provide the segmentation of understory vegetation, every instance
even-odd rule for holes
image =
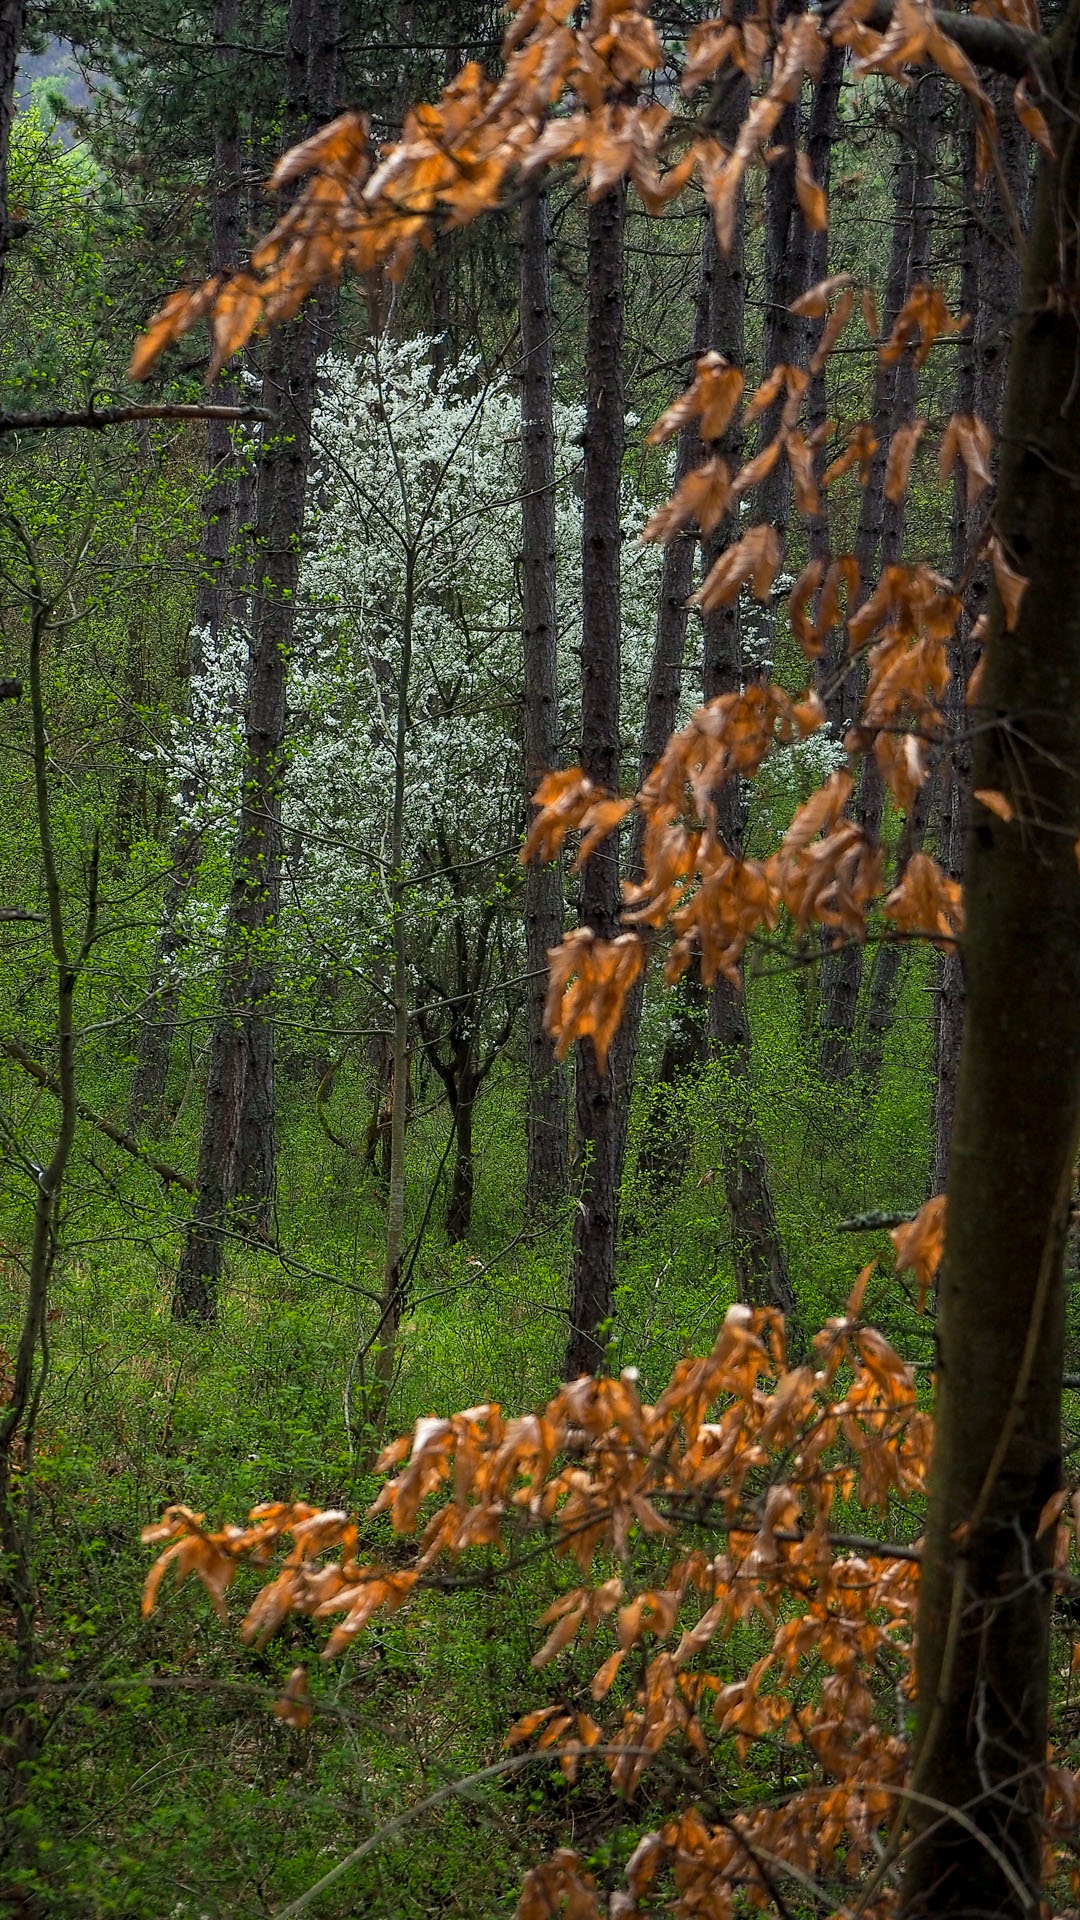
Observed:
[[[1080,1139],[1080,144],[1080,4],[738,0],[414,4],[394,12],[333,0],[0,0],[0,1912],[19,1920],[498,1920],[812,1920],[1061,1920],[1080,1899],[1080,1332],[1076,1171]]]

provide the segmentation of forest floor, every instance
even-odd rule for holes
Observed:
[[[333,1147],[313,1122],[309,1086],[289,1087],[277,1209],[289,1261],[241,1250],[231,1260],[219,1327],[198,1334],[171,1321],[168,1294],[177,1236],[163,1204],[135,1224],[130,1192],[110,1202],[89,1178],[98,1148],[86,1142],[85,1192],[75,1179],[50,1323],[51,1367],[36,1453],[40,1749],[20,1805],[9,1810],[0,1894],[16,1915],[99,1920],[237,1920],[277,1912],[386,1819],[499,1758],[507,1725],[528,1708],[587,1689],[589,1650],[539,1675],[530,1671],[538,1615],[568,1576],[541,1563],[504,1584],[424,1598],[361,1637],[345,1659],[321,1666],[322,1628],[294,1618],[261,1654],[239,1645],[246,1576],[239,1578],[224,1622],[194,1581],[142,1619],[138,1600],[151,1555],[138,1536],[168,1503],[181,1500],[219,1525],[264,1500],[298,1496],[363,1512],[379,1487],[348,1424],[356,1386],[357,1293],[379,1273],[383,1197],[378,1181]],[[561,1356],[569,1218],[522,1222],[521,1085],[508,1069],[479,1112],[480,1174],[470,1243],[451,1248],[433,1216],[415,1264],[389,1430],[406,1431],[416,1417],[495,1398],[513,1412],[543,1402],[555,1388]],[[925,1195],[926,1073],[898,1050],[877,1099],[825,1089],[793,1072],[787,1040],[758,1047],[757,1107],[777,1177],[777,1205],[808,1327],[840,1308],[856,1268],[886,1242],[836,1232],[838,1220],[869,1207],[916,1206]],[[391,1838],[312,1908],[320,1920],[509,1915],[526,1865],[568,1836],[599,1865],[628,1853],[655,1803],[616,1810],[596,1767],[570,1787],[551,1762],[454,1795]],[[682,1178],[646,1193],[628,1176],[613,1361],[638,1365],[649,1398],[682,1352],[707,1349],[733,1293],[717,1148],[717,1087],[706,1080],[675,1115]],[[447,1132],[437,1113],[416,1125],[411,1149],[410,1216],[416,1230]],[[298,1662],[311,1669],[317,1712],[304,1732],[285,1727],[268,1709]],[[884,1291],[871,1309],[884,1329],[902,1311],[908,1357],[929,1357],[929,1328]],[[0,1345],[12,1351],[22,1272],[12,1256],[0,1268]],[[384,1519],[370,1524],[370,1556],[395,1551]],[[190,1157],[182,1127],[168,1140],[171,1158]],[[348,1087],[337,1096],[346,1115],[360,1111]],[[19,1222],[1,1227],[11,1256]]]

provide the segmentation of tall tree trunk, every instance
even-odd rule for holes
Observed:
[[[172,859],[162,905],[162,917],[145,1009],[138,1029],[135,1069],[129,1103],[129,1122],[134,1129],[153,1124],[163,1116],[167,1079],[178,1015],[184,946],[181,921],[201,864],[202,837],[191,816],[200,796],[197,774],[188,770],[180,783],[180,819],[172,837]],[[236,460],[229,423],[215,419],[207,423],[207,479],[203,495],[203,564],[190,639],[189,687],[200,683],[207,659],[215,654],[230,610],[229,578],[236,523]],[[210,266],[213,272],[230,272],[239,265],[241,232],[241,140],[235,88],[225,87],[215,131]],[[213,25],[215,56],[227,75],[238,57],[227,48],[236,40],[237,0],[216,0]],[[215,383],[212,398],[220,404],[235,404],[239,396],[234,379],[223,377]]]
[[[623,359],[626,191],[622,183],[590,205],[587,216],[588,262],[583,528],[582,721],[582,765],[587,775],[603,788],[618,789],[620,771],[620,503],[624,441]],[[619,1084],[615,1047],[601,1072],[591,1039],[578,1045],[575,1082],[576,1141],[574,1237],[565,1371],[569,1379],[598,1368],[604,1358],[603,1326],[612,1312],[618,1205],[626,1131],[626,1087]],[[618,839],[612,836],[584,866],[581,889],[581,917],[600,937],[611,939],[617,931],[620,892]]]
[[[683,684],[689,601],[699,540],[691,528],[665,546],[660,584],[656,630],[639,745],[638,786],[642,785],[657,762],[677,722]],[[678,1082],[707,1058],[707,1035],[703,1020],[693,1018],[692,988],[687,985],[681,1003],[674,999],[667,1009],[668,1031],[657,1081],[651,1093],[635,1174],[652,1194],[675,1171],[680,1159],[680,1130],[673,1124],[676,1110],[671,1097]],[[687,369],[689,378],[699,357],[709,348],[714,276],[728,272],[728,264],[720,257],[711,220],[702,236],[701,265]],[[643,974],[630,990],[620,1032],[620,1065],[628,1083],[632,1085],[644,1000]],[[678,436],[672,491],[706,455],[695,424],[689,423]],[[644,817],[634,813],[626,872],[632,881],[639,881],[643,871]]]
[[[257,574],[240,818],[226,931],[220,1012],[212,1036],[206,1108],[196,1177],[199,1190],[177,1274],[173,1311],[178,1318],[214,1318],[228,1211],[242,1196],[249,1208],[249,1226],[266,1231],[274,1171],[273,997],[281,864],[280,817],[286,706],[286,656],[292,635],[307,480],[318,349],[323,335],[319,305],[310,301],[295,320],[275,331],[268,352],[263,401],[276,421],[260,462],[256,534]],[[336,73],[337,0],[292,0],[287,37],[288,118],[295,136],[328,113],[327,80]]]
[[[520,291],[522,466],[524,759],[527,791],[531,795],[542,775],[555,766],[560,747],[556,633],[556,559],[553,408],[554,364],[554,316],[551,293],[550,213],[546,195],[534,188],[523,200],[520,219]],[[530,862],[525,873],[526,1013],[528,1080],[526,1210],[551,1206],[566,1197],[569,1171],[567,1073],[557,1062],[543,1023],[548,951],[560,943],[565,923],[560,865]]]
[[[714,1058],[723,1069],[727,1083],[721,1094],[720,1131],[721,1170],[730,1223],[732,1259],[739,1298],[749,1304],[777,1306],[787,1316],[797,1344],[797,1304],[777,1219],[765,1149],[753,1106],[751,1036],[743,979],[738,986],[720,975],[710,994],[708,1028]],[[739,688],[743,681],[737,602],[705,616],[705,698],[710,699]],[[716,798],[718,832],[731,853],[742,852],[746,822],[745,794],[739,780],[730,778]]]
[[[961,309],[973,318],[959,345],[956,407],[959,413],[977,413],[997,437],[1008,364],[1010,323],[1019,303],[1020,269],[1014,237],[996,178],[966,204],[961,259]],[[953,877],[963,879],[972,755],[966,729],[965,689],[974,661],[970,633],[987,600],[988,570],[982,565],[974,574],[951,650],[952,678],[945,709],[953,746],[941,769],[940,859]],[[935,1067],[931,1191],[945,1190],[957,1086],[964,1005],[964,976],[960,953],[947,949],[938,964],[934,1008],[934,1049]],[[997,78],[989,86],[1000,116],[998,149],[1003,178],[1018,207],[1025,207],[1030,146],[1013,113],[1005,84]],[[965,475],[960,471],[955,480],[952,519],[953,575],[960,576],[987,504],[986,495],[975,505],[969,502]],[[975,178],[975,143],[972,129],[965,143],[966,178]]]
[[[8,167],[11,129],[15,108],[15,83],[17,66],[25,27],[26,0],[0,0],[0,297],[3,293],[7,255],[12,241],[12,224],[9,200]]]
[[[921,78],[914,138],[917,144],[907,285],[930,278],[935,202],[935,174],[943,128],[944,90],[941,75],[933,69]],[[895,942],[877,947],[866,998],[864,1034],[858,1057],[860,1078],[867,1093],[877,1084],[903,978],[907,947]],[[929,820],[934,782],[932,775],[921,789],[899,836],[894,880],[898,885],[910,857],[921,849]],[[899,561],[902,555],[906,524],[907,493],[898,501],[882,500],[879,569]],[[857,811],[861,822],[876,838],[881,826],[884,794],[876,766],[869,777],[869,757],[864,764]],[[906,354],[898,365],[893,404],[893,426],[915,417],[918,377],[912,354]],[[850,953],[861,983],[864,950],[854,945]]]
[[[794,1322],[796,1304],[774,1206],[766,1156],[753,1108],[751,1085],[751,1039],[744,988],[720,976],[709,993],[707,1027],[710,1051],[727,1076],[720,1111],[721,1170],[731,1229],[733,1266],[740,1299],[780,1307]],[[734,241],[722,269],[710,278],[709,343],[737,365],[745,366],[745,265],[742,244],[743,220],[736,218]],[[703,618],[703,696],[708,700],[741,688],[745,677],[739,603],[711,609]],[[742,852],[746,821],[745,784],[732,778],[715,797],[718,831],[731,853]],[[767,265],[775,293],[781,292],[781,271],[777,257],[795,216],[780,183],[776,190],[771,216],[775,230],[767,246]],[[731,533],[722,527],[703,541],[703,564],[708,570],[726,546]],[[773,352],[795,352],[794,336],[787,347],[779,314],[774,310],[769,326]],[[736,427],[726,436],[722,449],[733,467],[738,464],[740,435]],[[731,111],[741,117],[745,109],[745,89],[735,88]],[[783,297],[793,299],[796,289],[783,280]],[[785,511],[781,498],[773,497],[772,510]]]
[[[898,154],[890,258],[882,314],[883,332],[890,334],[912,281],[926,276],[932,225],[932,173],[940,131],[941,77],[932,70],[920,76],[908,98],[904,129]],[[871,420],[878,444],[861,500],[853,551],[859,570],[861,600],[872,590],[879,565],[884,563],[883,536],[888,526],[895,559],[903,522],[895,513],[887,514],[884,488],[890,433],[914,401],[914,372],[909,353],[900,362],[876,362]],[[822,964],[820,1070],[825,1079],[841,1083],[850,1077],[854,1063],[853,1047],[862,977],[863,948],[856,942],[846,942]],[[875,837],[882,818],[883,790],[876,762],[868,755],[864,761],[854,810],[859,820]],[[849,678],[842,706],[845,721],[856,712],[866,672],[861,668]],[[841,636],[838,651],[841,660],[844,642]]]
[[[992,593],[974,784],[1010,797],[1018,816],[1007,823],[977,807],[968,832],[964,949],[967,1001],[949,1176],[946,1254],[939,1294],[934,1470],[920,1590],[918,1743],[902,1898],[908,1916],[1036,1916],[1040,1906],[1054,1528],[1040,1530],[1040,1514],[1062,1479],[1060,1412],[1064,1307],[1063,1250],[1080,1118],[1080,877],[1074,848],[1080,833],[1080,547],[1076,533],[1076,453],[1080,440],[1080,386],[1074,377],[1080,345],[1080,153],[1072,128],[1080,102],[1080,6],[1073,0],[1045,92],[1058,160],[1043,164],[1009,375],[994,526],[1007,561],[1028,579],[1012,632],[1006,631],[999,596]]]

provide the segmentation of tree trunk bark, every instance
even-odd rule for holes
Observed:
[[[777,1306],[795,1322],[796,1303],[776,1218],[766,1156],[753,1109],[750,1086],[751,1040],[744,990],[720,976],[709,993],[707,1032],[710,1050],[727,1075],[720,1118],[722,1175],[731,1228],[733,1266],[740,1299]],[[745,364],[745,268],[741,240],[743,221],[736,219],[736,238],[721,271],[711,276],[709,343],[740,367]],[[703,618],[703,696],[708,700],[741,688],[745,678],[739,602],[711,609]],[[731,852],[741,853],[746,823],[745,785],[734,778],[716,795],[717,829]],[[730,535],[719,530],[703,542],[703,566],[709,569],[725,547]],[[728,434],[722,447],[732,466],[738,465],[739,436],[737,427]],[[745,106],[737,99],[732,110],[741,114]],[[772,247],[782,244],[778,228]]]
[[[932,165],[940,126],[941,98],[940,76],[932,71],[921,76],[908,98],[904,132],[896,166],[896,185],[890,256],[882,314],[883,334],[889,336],[913,280],[925,276],[932,221]],[[902,362],[876,363],[871,421],[878,443],[867,484],[863,490],[853,550],[859,570],[859,600],[871,591],[879,564],[885,561],[882,545],[887,506],[884,489],[890,435],[914,400],[914,374],[908,354]],[[863,948],[848,941],[823,961],[821,983],[821,1028],[819,1064],[822,1077],[837,1084],[849,1080],[854,1066],[854,1041],[862,976]],[[854,811],[875,838],[880,825],[884,792],[875,760],[865,757]],[[844,682],[846,697],[840,698],[841,725],[855,717],[866,675],[861,667]],[[902,524],[893,513],[888,524],[895,543]],[[838,635],[836,665],[843,667],[844,638]]]
[[[624,439],[623,361],[626,191],[622,183],[588,207],[586,411],[583,515],[582,764],[587,776],[606,789],[618,789],[620,774],[620,504]],[[600,1368],[605,1353],[604,1327],[612,1311],[619,1192],[626,1135],[626,1086],[618,1084],[616,1047],[601,1072],[590,1039],[577,1047],[575,1087],[576,1140],[574,1236],[565,1370],[568,1378]],[[618,838],[612,835],[587,862],[582,874],[580,915],[599,936],[610,940],[617,931],[620,896]]]
[[[656,631],[639,746],[638,785],[642,785],[657,762],[676,724],[682,691],[688,619],[698,540],[689,528],[665,547],[659,594]],[[671,1095],[679,1079],[704,1063],[708,1049],[704,1020],[686,1020],[687,1007],[673,1000],[668,1010],[668,1033],[657,1083],[652,1092],[635,1173],[651,1195],[675,1173],[679,1159],[678,1128],[673,1126],[677,1109]],[[686,374],[691,378],[697,360],[709,347],[714,277],[728,271],[728,262],[721,260],[711,220],[704,228],[694,322]],[[629,993],[620,1032],[620,1065],[628,1086],[632,1086],[644,999],[644,974],[640,975]],[[706,455],[694,422],[679,433],[672,492]],[[639,881],[643,871],[644,818],[633,814],[627,869],[630,880]]]
[[[8,167],[11,129],[15,110],[15,83],[18,60],[24,32],[26,11],[25,0],[0,0],[0,298],[3,294],[7,254],[12,242],[12,225],[9,202]]]
[[[967,203],[961,258],[961,310],[973,316],[968,336],[959,343],[957,412],[978,414],[997,438],[1008,366],[1010,325],[1020,299],[1020,262],[997,181],[992,179],[982,193]],[[982,565],[975,572],[951,650],[952,681],[946,696],[945,715],[954,744],[941,769],[941,860],[953,878],[963,879],[972,755],[966,729],[965,687],[974,662],[970,633],[987,600],[988,572]],[[950,949],[942,955],[937,972],[934,1011],[935,1079],[931,1192],[944,1192],[948,1175],[949,1150],[955,1107],[964,1006],[964,977],[960,953]],[[1018,206],[1026,205],[1030,145],[1012,110],[1007,88],[996,78],[988,86],[999,113],[999,154],[1003,177]],[[987,511],[987,496],[972,506],[962,470],[955,480],[952,521],[954,578],[961,574],[975,530]],[[966,143],[967,179],[975,179],[974,130]]]
[[[184,946],[181,919],[201,865],[202,837],[190,816],[199,797],[197,777],[188,771],[181,782],[181,817],[172,839],[172,860],[162,905],[162,917],[145,1010],[138,1029],[135,1070],[129,1101],[129,1123],[135,1130],[158,1123],[164,1116],[166,1087],[178,1015]],[[227,617],[233,542],[236,529],[237,480],[231,430],[227,422],[212,419],[207,426],[207,480],[203,497],[203,569],[199,582],[190,641],[189,686],[199,682],[209,653],[212,657]],[[225,89],[215,136],[214,187],[211,214],[211,271],[229,272],[239,265],[241,229],[241,144],[236,94]],[[237,0],[217,0],[213,24],[215,57],[228,72],[238,57],[227,49],[236,38]],[[211,390],[215,404],[236,404],[239,396],[235,381],[223,376]]]
[[[207,1101],[196,1176],[199,1192],[177,1274],[173,1313],[180,1319],[211,1319],[215,1316],[228,1210],[243,1199],[248,1231],[268,1231],[274,1169],[273,996],[281,866],[280,817],[286,719],[286,657],[292,634],[308,471],[317,356],[322,334],[320,308],[314,301],[271,337],[262,401],[276,418],[272,438],[260,461],[256,539],[259,575],[255,600],[240,818],[226,931],[220,1013],[212,1036]],[[295,136],[328,113],[327,76],[336,73],[337,0],[292,0],[287,37],[288,117]]]
[[[550,212],[546,196],[538,188],[525,195],[520,216],[520,297],[522,444],[522,561],[525,779],[529,796],[543,775],[555,766],[560,749],[556,635],[556,566],[554,441],[552,412],[554,377],[554,316],[551,293]],[[560,943],[565,923],[561,866],[530,863],[526,869],[524,895],[526,952],[527,1132],[526,1211],[551,1207],[565,1198],[569,1175],[567,1073],[555,1060],[552,1044],[544,1028],[548,951]]]
[[[992,594],[981,728],[974,747],[974,784],[1011,797],[1018,817],[1006,823],[976,808],[968,833],[964,950],[967,1002],[949,1177],[947,1245],[939,1296],[939,1356],[934,1470],[918,1620],[919,1714],[912,1825],[901,1895],[907,1916],[1036,1915],[1039,1911],[1054,1528],[1039,1534],[1039,1514],[1060,1483],[1064,1242],[1080,1115],[1080,876],[1074,847],[1080,832],[1080,544],[1076,539],[1080,389],[1073,376],[1080,347],[1080,154],[1071,127],[1080,101],[1080,10],[1075,1],[1054,47],[1054,70],[1046,91],[1058,161],[1043,163],[1008,383],[995,528],[1007,561],[1028,579],[1013,631],[1007,631],[998,594]],[[940,1812],[942,1806],[963,1811],[964,1825]]]

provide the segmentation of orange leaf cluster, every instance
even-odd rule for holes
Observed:
[[[930,856],[920,852],[909,858],[900,881],[884,901],[884,912],[902,932],[929,940],[935,944],[954,944],[963,928],[962,890],[960,884],[947,876]]]
[[[584,835],[575,864],[578,869],[604,838],[617,827],[633,806],[633,798],[623,799],[605,793],[577,768],[547,773],[532,798],[539,811],[521,852],[522,863],[534,859],[545,862],[555,859],[561,851],[567,835],[571,830],[581,830]]]
[[[976,416],[954,414],[947,424],[939,451],[939,475],[944,480],[950,476],[959,458],[966,470],[968,499],[973,502],[993,483],[992,462],[992,437],[986,424]]]
[[[604,1069],[611,1042],[620,1022],[628,994],[644,965],[645,949],[641,937],[627,932],[610,941],[600,938],[588,927],[573,930],[558,948],[549,950],[550,969],[544,1023],[554,1038],[556,1059],[562,1060],[574,1042],[590,1037],[600,1069]]]
[[[946,1196],[938,1195],[928,1200],[911,1221],[889,1231],[895,1249],[897,1271],[911,1270],[915,1276],[919,1290],[918,1303],[920,1312],[925,1302],[926,1292],[934,1280],[944,1252],[946,1216]]]
[[[872,593],[847,623],[853,651],[864,646],[875,632],[881,635],[868,654],[868,679],[861,718],[848,745],[871,741],[884,780],[901,807],[910,809],[927,775],[926,738],[939,732],[943,723],[939,704],[950,677],[946,645],[959,619],[960,601],[950,582],[923,565],[887,565]]]
[[[952,315],[939,288],[921,281],[910,292],[898,316],[889,339],[880,350],[880,358],[886,362],[898,361],[917,338],[914,356],[916,366],[922,366],[937,338],[958,334],[966,323],[965,319]]]
[[[570,1771],[591,1751],[603,1757],[618,1791],[632,1795],[647,1765],[674,1739],[702,1753],[729,1737],[741,1756],[756,1739],[780,1737],[805,1753],[804,1782],[780,1809],[748,1813],[729,1850],[691,1813],[667,1825],[628,1866],[627,1897],[633,1902],[653,1881],[646,1859],[676,1864],[677,1914],[715,1910],[689,1898],[709,1884],[716,1899],[757,1888],[758,1848],[800,1873],[845,1860],[853,1872],[906,1769],[906,1748],[878,1717],[875,1684],[880,1667],[901,1679],[908,1667],[918,1559],[911,1549],[835,1542],[829,1532],[838,1499],[881,1511],[924,1487],[931,1430],[916,1402],[912,1373],[882,1337],[850,1314],[831,1321],[815,1340],[812,1364],[788,1365],[779,1315],[736,1305],[728,1311],[711,1353],[682,1361],[654,1406],[642,1401],[635,1375],[568,1382],[541,1412],[509,1420],[491,1403],[445,1418],[428,1417],[384,1452],[380,1465],[390,1476],[371,1512],[388,1514],[395,1534],[419,1536],[408,1568],[356,1565],[357,1526],[339,1512],[280,1506],[256,1508],[249,1525],[206,1535],[200,1517],[174,1507],[146,1538],[171,1542],[150,1575],[144,1605],[152,1608],[167,1565],[195,1573],[209,1557],[262,1569],[285,1535],[293,1546],[248,1613],[243,1636],[261,1641],[290,1612],[318,1619],[345,1612],[323,1653],[332,1659],[374,1615],[400,1606],[422,1584],[439,1585],[438,1564],[540,1529],[557,1556],[576,1565],[580,1583],[559,1595],[541,1619],[547,1635],[532,1664],[544,1671],[572,1647],[599,1638],[591,1695],[599,1703],[629,1670],[635,1680],[605,1728],[590,1714],[557,1701],[525,1714],[507,1733],[508,1745],[534,1740]],[[542,1912],[541,1894],[581,1900],[593,1892],[581,1863],[563,1852],[528,1877],[519,1912]],[[733,1627],[751,1619],[765,1631],[757,1656],[735,1677],[715,1664]],[[709,1545],[664,1560],[660,1544],[687,1518],[712,1536]],[[311,1705],[305,1679],[294,1672],[276,1709],[291,1724],[304,1725]],[[653,1573],[635,1586],[642,1536],[651,1542]]]
[[[213,333],[211,376],[256,330],[292,315],[319,283],[380,269],[399,280],[440,227],[462,226],[501,203],[512,189],[554,166],[573,162],[593,198],[627,178],[650,214],[662,214],[698,173],[724,249],[730,246],[743,178],[751,165],[768,165],[775,157],[774,137],[786,108],[820,71],[829,42],[853,48],[858,70],[904,76],[909,66],[931,60],[966,90],[978,107],[983,151],[994,112],[967,59],[937,25],[929,0],[896,0],[889,29],[879,34],[865,23],[871,0],[843,0],[826,21],[813,13],[782,14],[771,0],[737,20],[731,3],[693,29],[681,54],[683,93],[739,72],[759,87],[729,151],[700,123],[680,118],[658,99],[637,99],[643,81],[680,61],[678,41],[666,47],[645,0],[597,0],[582,20],[569,0],[517,0],[503,41],[500,73],[492,78],[476,63],[468,63],[434,103],[415,106],[406,116],[401,137],[375,152],[362,114],[344,114],[282,157],[268,184],[275,192],[304,182],[276,226],[254,249],[250,269],[171,295],[139,341],[132,363],[132,377],[144,378],[165,348],[209,316]],[[957,329],[939,294],[926,286],[913,291],[884,353],[898,354],[918,332],[920,361],[940,334]],[[827,224],[825,196],[802,152],[795,153],[795,186],[804,220],[816,230]],[[1020,86],[1015,107],[1025,126],[1045,142],[1045,121]],[[845,325],[852,303],[845,293],[837,326]]]

